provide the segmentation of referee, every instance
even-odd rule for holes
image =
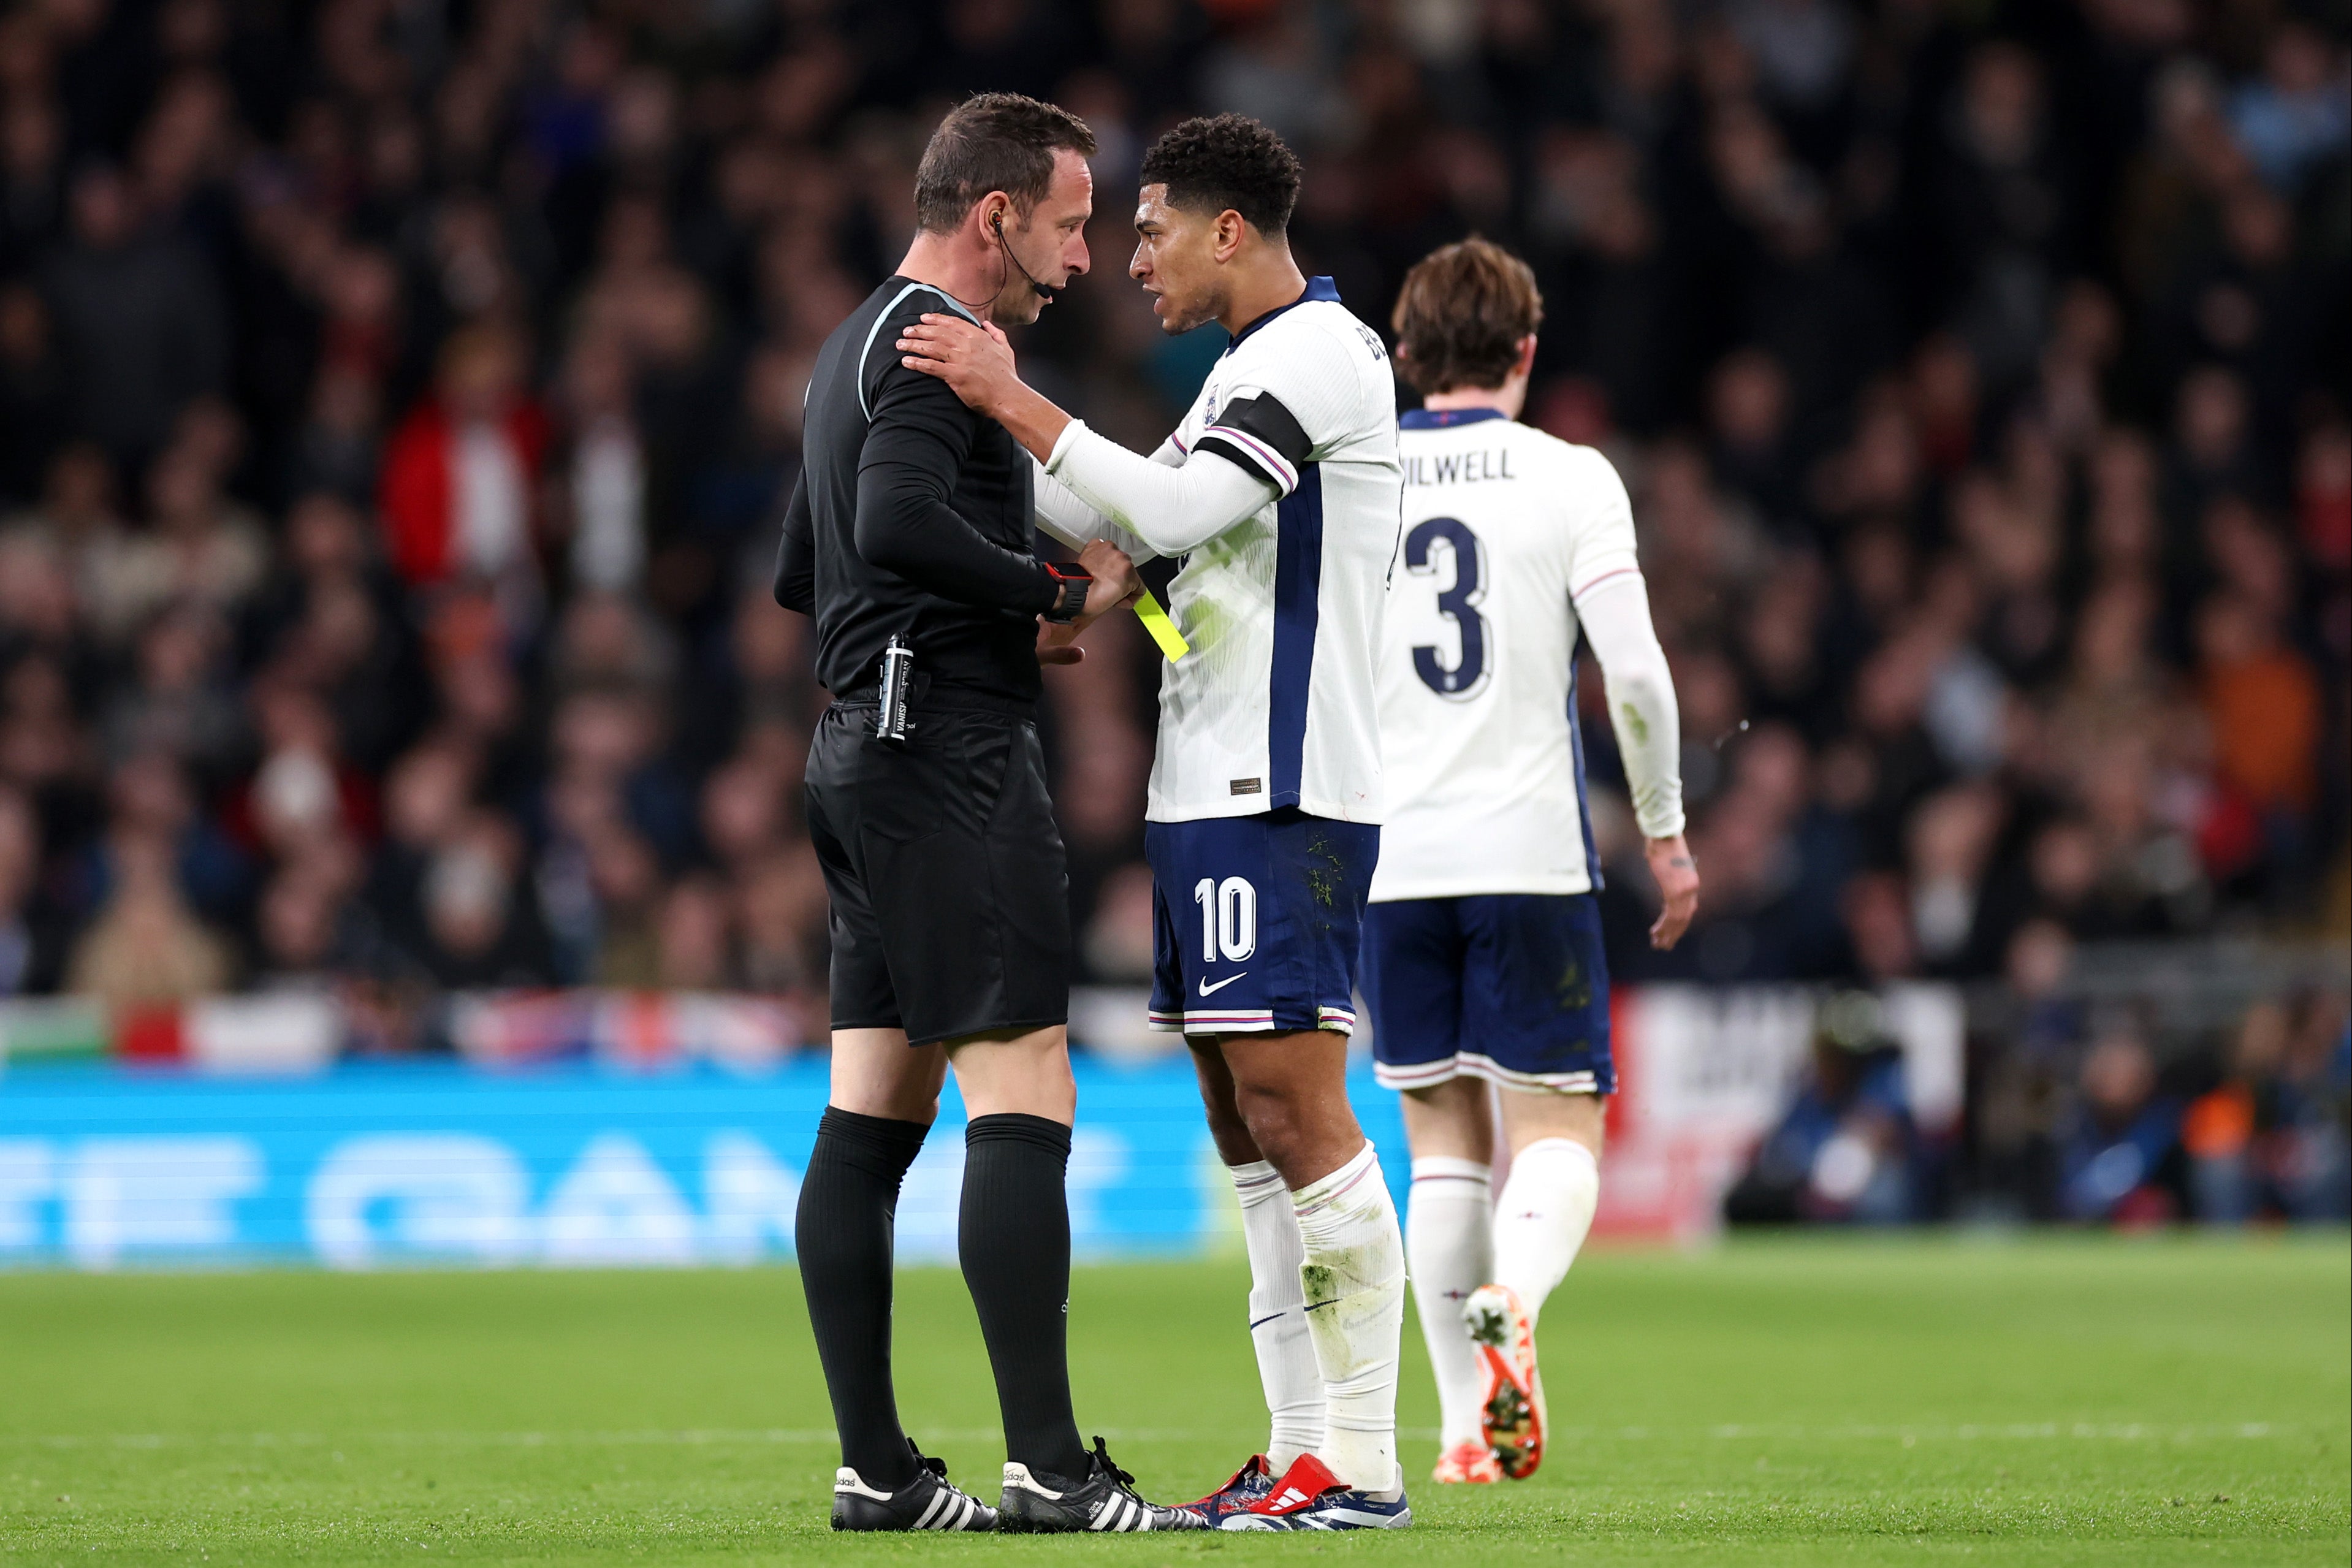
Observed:
[[[1197,1514],[1145,1504],[1100,1447],[1084,1449],[1072,1415],[1065,1341],[1070,1246],[1065,1184],[1076,1097],[1066,1038],[1070,942],[1065,865],[1034,723],[1041,659],[1074,660],[1076,631],[1136,593],[1132,563],[1109,543],[1090,544],[1072,572],[1034,555],[1032,461],[1000,425],[969,411],[944,383],[903,366],[893,344],[924,312],[953,311],[984,326],[1029,322],[1087,262],[1092,132],[1065,110],[1014,94],[982,94],[950,110],[932,136],[916,175],[917,235],[898,271],[828,337],[806,403],[803,470],[785,519],[775,596],[817,622],[816,675],[835,698],[814,735],[806,773],[807,819],[831,895],[832,1089],[799,1198],[798,1258],[843,1450],[831,1521],[835,1529],[1064,1531],[1204,1528]],[[916,1451],[898,1423],[890,1365],[893,1219],[902,1178],[924,1142],[950,1063],[970,1112],[960,1226],[960,1255],[995,1374],[1009,1458],[996,1510],[947,1483],[944,1465]]]

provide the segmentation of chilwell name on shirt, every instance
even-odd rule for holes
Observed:
[[[1421,486],[1516,479],[1509,467],[1510,452],[1506,447],[1462,453],[1403,456],[1401,459],[1405,485]]]

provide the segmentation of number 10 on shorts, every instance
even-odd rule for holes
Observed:
[[[1257,894],[1250,881],[1235,875],[1219,882],[1211,878],[1202,878],[1194,888],[1194,898],[1202,913],[1202,962],[1214,962],[1221,952],[1226,960],[1237,962],[1250,958],[1255,949]]]

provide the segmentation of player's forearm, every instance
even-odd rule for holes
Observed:
[[[1064,431],[1075,422],[1066,412],[1024,383],[1014,380],[1003,396],[1001,406],[987,410],[1009,433],[1042,464],[1048,461]]]
[[[1679,714],[1671,673],[1650,616],[1644,584],[1638,574],[1627,574],[1592,590],[1576,607],[1602,671],[1605,695],[1637,822],[1644,837],[1654,840],[1678,836],[1685,828],[1679,766]]]
[[[1034,523],[1047,534],[1074,550],[1082,550],[1095,540],[1104,540],[1118,547],[1138,565],[1155,557],[1157,552],[1129,531],[1121,528],[1045,470],[1042,461],[1033,463],[1033,505]]]
[[[1046,461],[1047,471],[1085,502],[1132,533],[1158,555],[1180,555],[1221,534],[1262,510],[1276,492],[1264,479],[1221,458],[1202,454],[1180,467],[1170,467],[1133,453],[1073,420],[1062,433]]]

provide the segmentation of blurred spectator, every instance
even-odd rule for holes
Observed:
[[[173,870],[172,841],[159,833],[141,832],[121,835],[110,855],[110,894],[75,945],[65,978],[66,986],[121,1010],[175,1002],[223,990],[234,975],[227,943],[199,921],[183,896]]]
[[[115,757],[157,750],[178,757],[203,778],[217,783],[239,753],[247,732],[236,694],[225,678],[230,647],[227,626],[217,614],[195,603],[168,607],[150,621],[136,641],[134,682],[117,694],[105,721],[105,749]]]
[[[0,790],[0,998],[44,990],[56,984],[64,958],[58,949],[58,935],[41,903],[36,883],[40,859],[39,825],[30,804],[14,789]]]
[[[2189,1104],[2183,1121],[2182,1143],[2189,1160],[2189,1188],[2197,1218],[2233,1225],[2262,1216],[2341,1221],[2352,1201],[2352,1169],[2347,1169],[2346,1084],[2344,1080],[2345,1009],[2339,997],[2306,996],[2287,1004],[2262,1003],[2251,1009],[2238,1030],[2222,1081]]]
[[[489,814],[479,814],[456,826],[425,862],[417,892],[424,938],[420,956],[436,983],[449,989],[499,988],[546,984],[551,977],[544,937],[515,877],[520,847],[508,825]]]
[[[468,328],[451,337],[441,354],[435,393],[415,409],[393,435],[384,458],[381,499],[388,554],[411,584],[430,585],[458,576],[498,582],[536,577],[535,488],[547,439],[544,416],[524,392],[521,347],[507,331],[485,325]]]
[[[345,931],[345,900],[336,879],[304,867],[293,867],[275,877],[260,895],[257,914],[257,958],[251,980],[261,990],[334,993],[341,988],[345,975],[360,965]]]
[[[627,362],[616,345],[590,343],[576,351],[568,376],[569,412],[572,426],[570,483],[572,511],[571,573],[574,583],[608,593],[625,592],[641,579],[646,555],[645,456],[631,413]]]
[[[2310,167],[2341,153],[2347,137],[2352,135],[2352,95],[2348,92],[2340,39],[2332,40],[2309,21],[2293,16],[2283,20],[2268,42],[2262,76],[2238,90],[2231,108],[2231,126],[2253,163],[2276,188],[2293,194]]]
[[[161,447],[180,412],[196,398],[227,391],[231,366],[229,330],[217,280],[199,251],[173,237],[147,230],[137,194],[118,168],[94,163],[75,174],[69,195],[69,236],[44,255],[39,276],[57,327],[59,362],[66,369],[71,433],[100,443],[116,462],[138,468]]]
[[[1748,1171],[1726,1199],[1726,1218],[1736,1224],[1783,1224],[1803,1219],[1889,1225],[1916,1217],[1916,1134],[1904,1092],[1901,1048],[1886,1035],[1878,1000],[1866,993],[1846,992],[1828,999],[1821,1008],[1808,1069],[1787,1112],[1760,1144]]]
[[[2083,1059],[2073,1104],[2059,1134],[2062,1212],[2074,1219],[2141,1226],[2172,1219],[2179,1215],[2181,1108],[2176,1099],[2160,1091],[2156,1058],[2139,1034],[2128,1026],[2116,1026],[2097,1038]]]
[[[119,534],[89,552],[88,579],[92,623],[102,638],[123,639],[169,600],[190,600],[234,616],[258,589],[268,568],[268,539],[251,513],[221,496],[216,468],[194,441],[184,438],[159,456],[148,478],[148,524],[142,532]]]
[[[0,284],[0,502],[21,502],[38,495],[53,456],[66,435],[64,371],[57,352],[47,307],[37,290],[22,283]]]
[[[2291,821],[2313,805],[2321,723],[2321,685],[2305,658],[2279,641],[2269,615],[2246,596],[2223,593],[2213,597],[2198,612],[2197,640],[2203,668],[2203,706],[2212,736],[2218,778],[2256,808]]]

